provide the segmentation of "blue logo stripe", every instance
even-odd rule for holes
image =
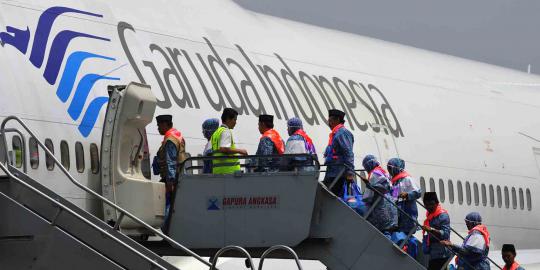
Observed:
[[[119,80],[119,78],[109,77],[104,76],[96,74],[86,74],[80,81],[75,92],[73,99],[68,109],[68,114],[73,118],[71,119],[77,120],[79,117],[90,92],[94,84],[99,80]]]
[[[31,52],[30,59],[31,62],[35,67],[40,68],[43,62],[47,43],[53,24],[57,17],[63,13],[69,12],[83,14],[92,16],[97,17],[103,17],[102,15],[83,11],[65,7],[51,7],[42,13],[39,20],[36,30]]]
[[[64,30],[57,35],[54,40],[52,44],[46,67],[43,75],[49,84],[54,85],[56,82],[60,67],[63,61],[67,47],[72,39],[79,37],[92,38],[106,41],[110,41],[110,39],[100,37],[88,34],[76,32],[68,30]]]
[[[9,26],[6,27],[7,32],[0,32],[0,45],[3,46],[6,44],[10,44],[24,54],[26,54],[30,37],[30,31],[28,27],[24,30],[22,30]],[[12,32],[12,35],[8,34]]]
[[[66,102],[71,94],[78,73],[83,61],[89,58],[100,58],[108,60],[115,61],[115,59],[110,57],[103,56],[87,52],[81,51],[74,52],[68,57],[56,94],[62,102]]]
[[[32,47],[30,54],[30,62],[39,69],[43,64],[52,28],[56,19],[64,13],[77,13],[102,18],[102,15],[65,7],[51,7],[41,14],[34,35]],[[47,63],[43,73],[44,78],[51,86],[56,84],[69,45],[72,40],[79,37],[110,42],[108,38],[93,35],[69,30],[62,30],[55,36],[50,47]],[[75,51],[68,56],[57,89],[56,94],[60,101],[64,103],[70,98],[82,64],[90,58],[104,59],[108,61],[117,61],[114,58],[83,51]],[[78,84],[67,113],[74,120],[79,120],[90,93],[96,81],[101,80],[120,80],[117,78],[94,74],[87,74],[82,77]],[[29,46],[30,32],[28,27],[24,30],[18,29],[8,25],[5,32],[0,32],[0,46],[7,44],[13,46],[25,55]],[[108,101],[108,97],[101,96],[94,99],[90,102],[81,121],[78,129],[84,137],[89,136],[98,118],[101,109]]]
[[[89,106],[78,128],[78,129],[83,136],[86,137],[90,134],[97,120],[100,111],[104,104],[108,103],[108,97],[99,97],[92,100],[92,101]]]

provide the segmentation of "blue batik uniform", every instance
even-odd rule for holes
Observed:
[[[335,131],[335,132],[329,144],[326,148],[324,156],[325,158],[325,165],[327,165],[327,171],[324,178],[333,178],[337,176],[343,167],[343,165],[350,167],[346,169],[345,174],[354,174],[354,152],[353,154],[354,137],[352,133],[342,125]]]
[[[450,218],[448,213],[442,213],[430,220],[429,222],[429,226],[434,229],[439,231],[442,235],[435,237],[430,237],[429,244],[427,252],[430,256],[430,260],[448,258],[452,257],[453,255],[451,251],[440,243],[440,240],[450,240]]]
[[[257,150],[256,155],[260,156],[275,155],[282,155],[284,152],[284,143],[280,136],[274,129],[270,129],[263,133],[263,135],[260,140]],[[277,157],[275,158],[259,158],[255,161],[257,165],[255,171],[261,172],[262,171],[278,171],[280,166],[281,159]]]
[[[343,185],[347,175],[354,175],[354,155],[353,151],[354,141],[354,137],[352,133],[343,126],[343,123],[333,128],[327,147],[324,154],[325,159],[326,171],[324,181],[325,185],[329,186],[339,174],[341,170],[345,168],[345,171],[338,181],[332,188],[332,192],[340,197],[342,196],[343,189]]]
[[[166,166],[166,176],[160,180],[163,182],[171,182],[176,183],[177,179],[177,157],[178,151],[176,146],[172,141],[167,141],[164,146],[164,154]],[[155,156],[152,165],[154,175],[161,175],[160,166],[158,160],[158,156]]]
[[[489,246],[489,234],[486,229],[484,225],[478,225],[470,231],[470,232],[465,238],[461,246],[453,245],[452,248],[458,255],[458,269],[469,270],[490,270],[490,264],[488,260]]]
[[[395,229],[397,226],[398,219],[396,207],[391,203],[392,199],[391,193],[391,184],[385,171],[381,167],[377,167],[371,170],[368,180],[371,188],[367,188],[363,196],[363,200],[367,206],[368,212],[371,211],[371,214],[367,217],[368,221],[380,231],[386,234]],[[381,196],[373,190],[375,190],[384,195],[386,199],[379,197]],[[376,201],[380,198],[379,202]]]
[[[408,217],[402,212],[398,210],[398,230],[407,234],[417,227],[418,210],[416,200],[422,196],[422,191],[414,182],[411,176],[403,174],[399,174],[392,178],[392,196],[396,203],[399,208],[409,215],[412,219]],[[407,198],[403,199],[398,197],[403,192],[407,193]]]

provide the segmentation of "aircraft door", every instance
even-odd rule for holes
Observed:
[[[149,224],[155,227],[161,226],[164,217],[165,197],[165,189],[163,183],[151,181],[148,176],[150,166],[149,162],[147,141],[145,127],[152,122],[157,102],[149,86],[131,82],[130,85],[109,87],[110,96],[103,129],[101,152],[102,162],[101,167],[102,194],[107,198]],[[115,222],[120,214],[111,207],[104,204],[104,221],[109,222]],[[137,225],[127,217],[122,220],[121,229],[125,230],[136,229]]]

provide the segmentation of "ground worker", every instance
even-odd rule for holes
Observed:
[[[221,116],[222,124],[211,136],[211,142],[213,157],[230,156],[230,158],[217,158],[212,160],[212,172],[215,174],[231,174],[237,171],[240,171],[240,164],[239,159],[234,157],[236,155],[247,155],[247,151],[243,149],[237,149],[235,145],[232,130],[236,125],[238,113],[237,111],[231,108],[225,108]]]

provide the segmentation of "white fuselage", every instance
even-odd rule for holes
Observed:
[[[188,152],[193,156],[200,154],[206,142],[201,133],[201,123],[208,118],[219,118],[223,107],[234,107],[241,112],[234,133],[237,145],[254,154],[260,135],[257,128],[257,115],[263,113],[276,115],[275,128],[286,138],[286,119],[296,115],[303,119],[306,132],[312,137],[321,156],[327,143],[329,130],[325,122],[328,108],[337,108],[347,113],[346,125],[355,135],[355,165],[360,169],[363,156],[372,152],[384,162],[396,155],[406,160],[407,169],[419,181],[423,178],[429,191],[431,177],[439,194],[444,183],[444,207],[449,210],[453,227],[465,233],[464,216],[471,211],[480,212],[492,235],[492,240],[497,247],[507,242],[514,243],[521,249],[540,249],[539,181],[540,169],[540,77],[485,64],[249,12],[228,1],[118,1],[107,1],[5,1],[0,4],[0,31],[4,31],[4,46],[0,48],[0,119],[12,114],[23,118],[42,139],[51,138],[56,155],[60,156],[60,144],[64,139],[69,147],[72,174],[81,182],[95,189],[100,190],[100,176],[91,172],[89,148],[91,143],[100,145],[105,106],[99,106],[100,98],[107,97],[107,85],[124,84],[134,81],[149,84],[159,101],[156,114],[173,114],[175,125],[184,135]],[[101,212],[99,204],[69,182],[58,169],[46,170],[44,152],[39,151],[39,167],[34,169],[28,164],[29,175],[91,212]],[[63,6],[100,15],[96,16],[69,11],[57,17],[47,33],[47,22],[38,23],[41,15],[52,6]],[[148,127],[151,154],[155,154],[161,139],[154,124]],[[75,142],[83,143],[85,168],[78,172],[75,162]],[[62,48],[65,29],[94,36],[76,36]],[[100,55],[82,59],[77,70],[77,51]],[[6,27],[13,27],[29,34],[6,32]],[[449,179],[453,184],[454,202],[450,202]],[[489,186],[493,186],[494,206],[491,205]],[[463,192],[460,198],[458,187],[461,183]],[[501,187],[501,199],[497,193],[497,187]],[[419,219],[425,219],[422,210]]]

